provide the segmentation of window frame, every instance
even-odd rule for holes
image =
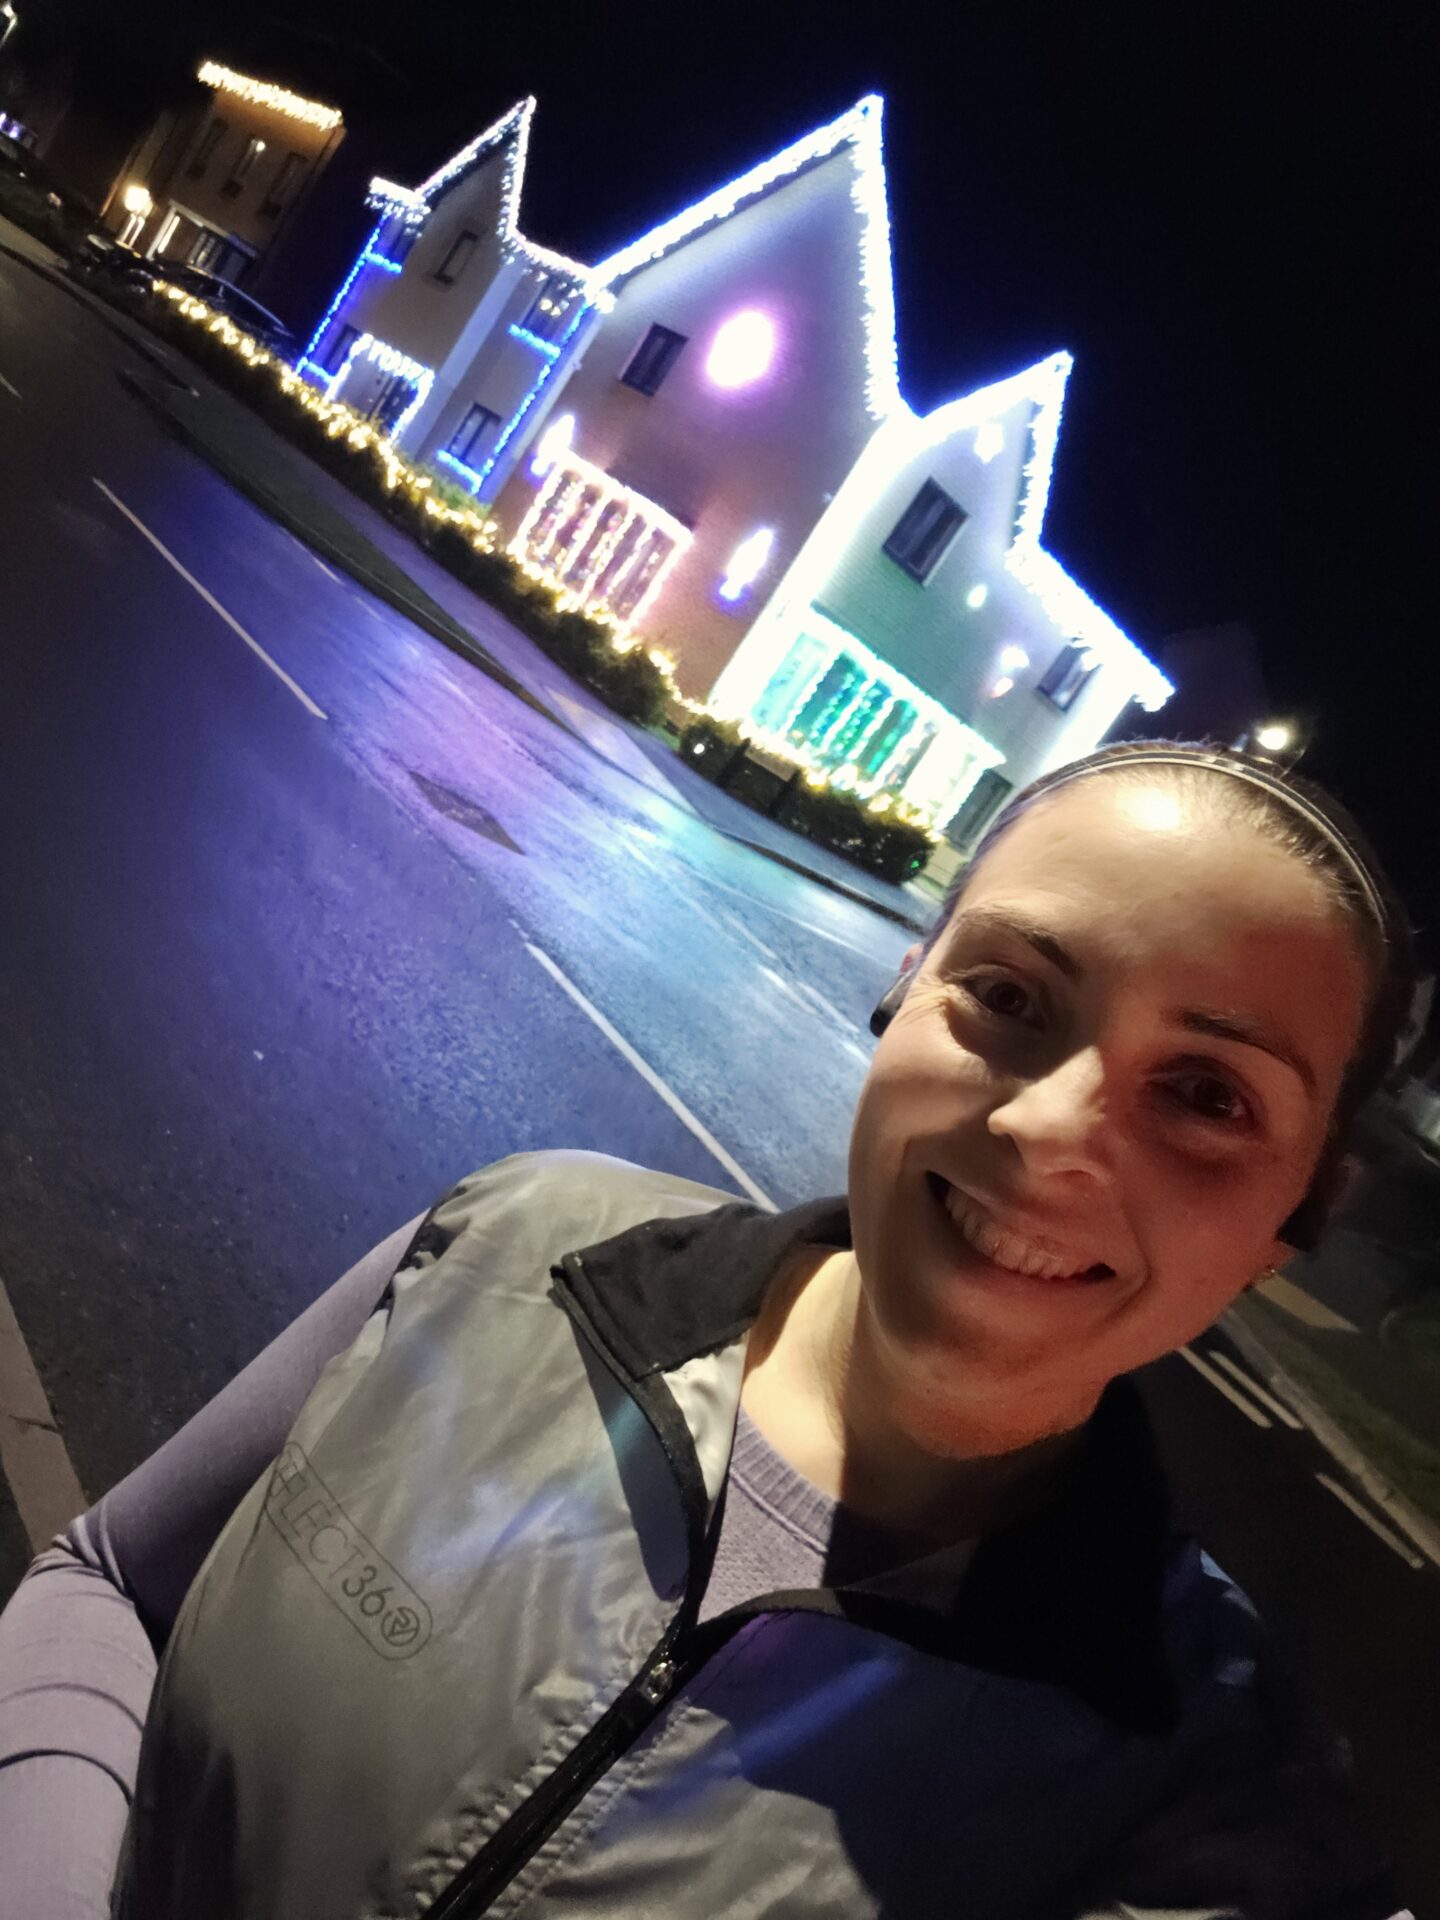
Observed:
[[[525,310],[519,324],[523,330],[548,343],[553,343],[564,327],[566,319],[564,305],[573,291],[559,274],[550,274],[545,276]],[[551,309],[542,311],[541,302],[548,300],[552,303]],[[561,310],[556,311],[556,288],[560,289],[559,302]]]
[[[620,382],[646,397],[654,397],[670,374],[688,342],[689,337],[659,323],[651,323],[644,336],[631,355],[618,377]],[[651,360],[656,362],[652,371]]]
[[[454,286],[474,255],[479,243],[479,233],[469,229],[461,229],[450,245],[441,261],[433,271],[432,278],[441,285]],[[453,266],[457,254],[461,254],[458,266]]]
[[[474,463],[470,456],[477,439],[493,426],[498,429],[501,424],[501,415],[495,410],[477,401],[470,403],[465,414],[443,449],[448,456],[473,469]]]
[[[286,210],[298,196],[308,164],[308,157],[293,150],[286,152],[267,189],[261,207],[261,213],[276,215]]]
[[[229,129],[229,123],[217,115],[209,117],[202,127],[192,155],[186,165],[186,176],[192,178],[198,178],[203,176]]]
[[[245,186],[256,162],[267,149],[269,144],[262,136],[251,135],[247,139],[224,185],[226,191],[238,193]]]
[[[361,330],[350,323],[341,323],[334,345],[327,347],[318,364],[327,374],[337,374],[343,365],[351,346],[360,336]]]
[[[922,587],[931,580],[969,518],[969,513],[931,476],[927,476],[910,500],[882,544],[882,553]],[[922,534],[926,518],[921,507],[942,502],[952,518],[938,523],[928,533]],[[905,538],[908,523],[914,521],[914,530]]]
[[[1081,667],[1084,656],[1091,650],[1079,642],[1074,640],[1064,643],[1036,685],[1035,691],[1059,712],[1068,713],[1098,670],[1098,662],[1088,668]]]

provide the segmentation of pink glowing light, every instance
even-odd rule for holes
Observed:
[[[758,309],[748,309],[732,315],[721,324],[713,338],[706,362],[706,374],[715,385],[728,390],[749,385],[764,375],[772,364],[776,343],[776,329],[770,317]]]

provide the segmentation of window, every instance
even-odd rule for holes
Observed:
[[[500,416],[494,411],[478,403],[471,405],[445,449],[450,456],[473,468],[482,451],[485,439],[500,423]]]
[[[414,398],[414,387],[403,373],[393,373],[384,380],[367,411],[367,417],[372,420],[384,431],[390,431]]]
[[[342,367],[352,345],[359,338],[359,329],[352,325],[343,323],[335,332],[332,339],[325,349],[320,364],[327,373],[336,373]]]
[[[452,244],[434,275],[435,279],[443,284],[453,284],[468,262],[476,246],[478,237],[473,231],[466,230],[461,233]]]
[[[308,163],[304,156],[293,152],[286,155],[268,189],[261,211],[268,214],[276,214],[284,210],[295,196]]]
[[[965,849],[978,839],[1013,788],[1013,783],[992,767],[981,772],[965,799],[945,829],[946,838],[958,848]]]
[[[885,542],[883,552],[921,584],[928,580],[968,515],[936,482],[927,479]]]
[[[1090,650],[1071,643],[1060,650],[1036,689],[1061,711],[1068,710],[1099,664]]]
[[[392,215],[384,221],[374,244],[374,251],[381,257],[397,265],[402,264],[408,256],[420,231],[419,226],[408,222],[400,215]]]
[[[203,175],[227,129],[226,124],[222,119],[216,118],[209,121],[202,131],[201,137],[187,168],[187,173],[191,178]]]
[[[651,326],[643,341],[620,376],[622,382],[643,394],[653,397],[669,373],[685,344],[687,337],[661,325]]]
[[[549,276],[544,280],[539,291],[528,307],[520,323],[524,329],[542,340],[553,341],[564,328],[570,288],[558,276]]]
[[[266,150],[267,143],[261,138],[251,138],[246,143],[229,177],[220,190],[226,197],[237,197],[255,163]]]

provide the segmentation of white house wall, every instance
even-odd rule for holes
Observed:
[[[703,697],[739,643],[755,608],[803,542],[874,429],[865,405],[866,361],[854,156],[846,147],[624,281],[564,391],[563,411],[576,414],[575,451],[692,527],[694,536],[645,621],[646,637],[673,652],[683,690]],[[768,371],[750,386],[722,390],[705,373],[711,340],[726,318],[754,308],[774,321],[777,348]],[[654,397],[624,385],[619,377],[654,323],[686,335],[687,344]],[[730,607],[717,593],[734,549],[759,526],[775,529],[772,557],[753,593]],[[503,529],[512,534],[533,499],[534,480],[521,470],[502,492],[496,506]]]
[[[815,583],[810,597],[826,612],[983,735],[1005,755],[1005,774],[1021,783],[1048,762],[1058,736],[1097,722],[1096,739],[1129,697],[1129,685],[1119,686],[1114,711],[1106,712],[1106,681],[1124,678],[1102,669],[1093,675],[1064,714],[1034,690],[1067,641],[1003,564],[1013,538],[1023,465],[1028,457],[1031,404],[1023,400],[991,423],[1003,433],[1003,446],[986,461],[977,453],[977,431],[970,428],[912,456],[877,486],[850,539]],[[927,478],[941,486],[969,516],[927,581],[919,583],[884,553],[884,543]],[[992,692],[1002,678],[1001,653],[1016,646],[1028,656],[1028,666],[1007,671],[1014,686],[997,698]],[[967,599],[979,586],[986,590],[982,606],[973,608]]]

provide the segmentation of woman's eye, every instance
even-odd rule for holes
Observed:
[[[1215,1073],[1200,1070],[1176,1076],[1165,1083],[1167,1094],[1185,1113],[1200,1120],[1223,1126],[1234,1127],[1247,1125],[1253,1117],[1248,1103],[1230,1081]]]
[[[1014,978],[1002,975],[972,976],[963,983],[976,1002],[988,1012],[1002,1019],[1037,1024],[1041,1016],[1034,997],[1028,988]]]

